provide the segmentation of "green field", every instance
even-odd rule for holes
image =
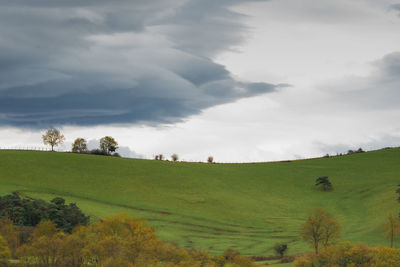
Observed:
[[[400,149],[388,149],[379,151],[327,158],[271,163],[231,164],[180,163],[64,153],[23,151],[0,151],[0,194],[10,193],[17,190],[28,196],[49,199],[59,196],[76,203],[95,220],[106,216],[125,212],[145,219],[156,228],[158,235],[164,240],[190,247],[202,247],[213,253],[219,253],[229,247],[248,255],[273,255],[272,246],[277,242],[288,242],[291,254],[310,251],[308,247],[300,240],[298,232],[309,210],[317,206],[324,207],[342,222],[344,231],[342,239],[371,244],[387,244],[380,227],[389,212],[398,213],[400,208],[395,191],[400,181]],[[336,189],[330,193],[316,190],[314,184],[317,177],[327,175]]]

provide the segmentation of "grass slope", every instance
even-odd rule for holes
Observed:
[[[399,205],[396,201],[395,189],[400,182],[400,148],[338,157],[275,163],[229,164],[180,163],[49,152],[17,151],[0,151],[0,195],[18,190],[29,196],[49,199],[60,196],[77,203],[87,213],[96,218],[123,212],[146,219],[154,226],[162,239],[186,246],[202,247],[215,253],[230,247],[249,255],[271,255],[274,242],[289,242],[290,254],[310,250],[299,238],[298,231],[310,209],[317,206],[324,207],[343,223],[344,230],[343,239],[358,242],[366,242],[370,244],[387,244],[379,228],[389,211],[397,215]],[[327,175],[336,189],[332,192],[321,192],[315,189],[315,178]]]

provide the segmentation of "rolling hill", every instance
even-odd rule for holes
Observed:
[[[400,149],[396,148],[336,157],[271,163],[227,164],[216,164],[172,162],[121,158],[65,153],[25,151],[0,151],[0,195],[18,191],[25,195],[48,200],[56,196],[64,197],[67,201],[75,202],[94,220],[110,215],[124,212],[145,219],[156,228],[158,235],[164,240],[186,246],[202,247],[213,253],[220,252],[230,247],[248,255],[271,255],[273,245],[277,242],[288,242],[291,254],[310,250],[300,239],[298,232],[310,209],[319,206],[326,209],[342,222],[344,232],[342,239],[357,242],[366,242],[372,245],[387,244],[381,229],[388,212],[398,213],[400,208],[395,191],[400,181]],[[334,187],[333,192],[321,192],[314,187],[315,179],[320,176],[328,176]]]

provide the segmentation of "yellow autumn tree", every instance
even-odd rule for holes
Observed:
[[[400,219],[398,218],[393,217],[393,214],[389,212],[386,223],[384,224],[385,234],[386,232],[386,237],[390,242],[390,247],[393,248],[394,242],[395,240],[398,236],[400,232]]]
[[[8,266],[9,259],[11,258],[11,252],[5,239],[0,235],[0,266]]]
[[[340,237],[341,233],[341,224],[328,212],[321,208],[315,208],[312,212],[308,217],[306,221],[302,226],[301,231],[301,236],[304,242],[309,243],[315,251],[315,254],[318,254],[318,251],[321,246],[327,247],[329,245],[335,240]]]
[[[147,226],[146,222],[137,218],[133,218],[125,214],[112,216],[93,224],[76,227],[71,234],[59,231],[52,222],[44,221],[38,224],[27,243],[19,247],[16,254],[19,260],[19,266],[26,267],[34,265],[40,267],[74,267],[93,266],[106,267],[110,266],[129,267],[140,266],[153,267],[216,267],[222,264],[226,266],[249,267],[253,265],[250,259],[232,251],[225,252],[223,256],[216,258],[211,257],[206,251],[193,249],[189,250],[169,243],[162,242],[156,235],[153,227]]]
[[[13,223],[10,219],[6,218],[0,218],[0,233],[6,241],[11,252],[11,255],[14,256],[17,248],[19,244],[18,232],[17,232]]]

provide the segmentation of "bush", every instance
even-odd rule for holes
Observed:
[[[349,154],[361,153],[366,152],[361,148],[357,149],[359,150],[348,150],[347,154],[348,154],[351,155]]]
[[[295,256],[284,256],[281,260],[280,262],[283,263],[289,263],[294,261],[295,260]]]
[[[281,258],[283,258],[284,254],[286,253],[288,248],[287,244],[283,243],[276,243],[273,248],[275,253]]]
[[[353,266],[378,267],[399,266],[400,258],[400,249],[385,247],[371,247],[365,244],[354,245],[349,242],[340,242],[337,246],[333,246],[322,249],[319,254],[310,254],[297,258],[294,263],[294,267],[333,266]]]
[[[209,156],[207,159],[208,164],[209,163],[213,163],[214,159],[212,156]]]
[[[106,156],[108,155],[105,151],[98,149],[94,149],[90,151],[90,154],[97,155],[102,155]]]

